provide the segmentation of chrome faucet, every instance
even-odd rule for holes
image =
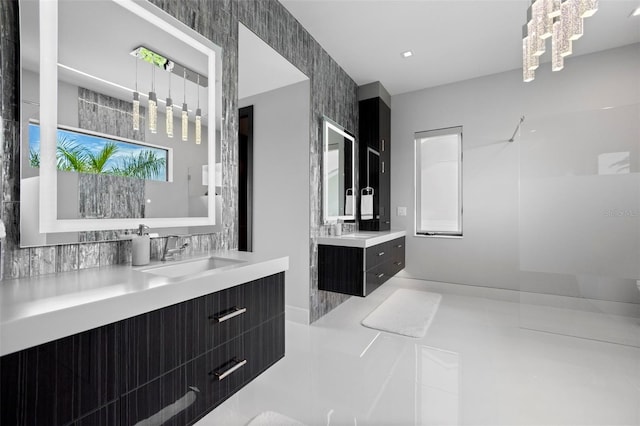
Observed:
[[[161,261],[174,260],[176,259],[176,255],[180,254],[189,244],[188,242],[183,243],[182,245],[178,246],[178,241],[179,243],[180,236],[174,235],[169,235],[166,240]],[[169,243],[171,239],[175,239],[176,243],[174,244],[174,248],[169,249]]]

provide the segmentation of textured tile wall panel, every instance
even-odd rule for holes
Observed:
[[[311,194],[310,235],[310,320],[315,321],[345,300],[345,296],[317,290],[317,237],[326,231],[321,218],[321,119],[324,114],[354,132],[357,127],[357,85],[322,48],[289,12],[277,0],[254,0],[248,1],[226,0],[213,1],[205,0],[149,0],[154,4],[222,47],[222,113],[221,146],[223,211],[222,216],[222,232],[194,237],[195,252],[218,248],[229,249],[237,247],[238,162],[237,143],[238,121],[237,98],[238,52],[238,21],[243,23],[311,79],[310,109],[310,190]],[[0,75],[3,91],[3,120],[17,120],[19,90],[17,69],[19,44],[15,43],[4,48]],[[14,245],[5,254],[5,277],[29,275],[29,255]],[[18,40],[17,24],[18,20],[16,1],[2,0],[2,10],[0,14],[0,30],[3,40],[12,40],[4,34],[13,34],[13,40]],[[98,266],[100,262],[100,251],[90,249],[93,245],[79,244],[78,249],[78,268]],[[118,242],[117,262],[130,262],[130,243]],[[18,200],[12,196],[19,187],[19,179],[15,175],[9,189],[3,184],[3,200]],[[18,209],[3,207],[3,219],[16,221],[9,216]],[[163,239],[154,239],[152,251],[157,258]],[[57,264],[73,269],[73,261],[55,259]],[[19,140],[16,134],[2,149],[7,152],[7,144],[17,147]],[[74,257],[73,251],[66,251],[61,255]],[[12,237],[17,243],[18,233],[14,231]]]

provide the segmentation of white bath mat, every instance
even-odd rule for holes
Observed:
[[[431,322],[436,313],[442,298],[441,294],[405,289],[397,290],[381,304],[362,321],[362,325],[371,328],[417,338],[424,337]]]
[[[267,411],[261,413],[250,421],[246,426],[305,426],[304,424],[281,414],[276,412],[271,411]]]

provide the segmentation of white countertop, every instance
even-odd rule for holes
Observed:
[[[145,266],[133,267],[129,265],[120,265],[18,279],[0,283],[0,356],[81,332],[218,291],[287,270],[289,266],[289,257],[271,258],[253,253],[233,251],[216,251],[205,255],[182,260],[162,263],[158,261]],[[183,278],[169,278],[142,271],[156,266],[182,263],[212,256],[240,260],[244,262],[206,271]]]
[[[401,237],[406,236],[406,231],[402,230],[392,230],[388,231],[367,231],[345,234],[338,236],[330,236],[320,237],[316,240],[318,244],[338,246],[354,247],[365,248],[380,244]]]

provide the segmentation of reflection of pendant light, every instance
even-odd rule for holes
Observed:
[[[166,109],[165,113],[166,117],[166,132],[168,137],[171,138],[173,137],[173,105],[171,97],[171,72],[169,72],[169,92],[168,96],[166,100]]]
[[[201,144],[201,110],[199,104],[199,88],[200,86],[199,75],[198,73],[197,80],[197,106],[195,118],[195,143],[197,144]]]
[[[139,115],[140,105],[137,81],[138,59],[135,56],[135,90],[133,94],[133,102],[132,117],[133,131],[139,131],[140,117]]]
[[[183,78],[184,88],[183,95],[184,93],[182,111],[181,115],[182,121],[182,141],[188,141],[188,110],[186,102],[186,68],[183,71]]]
[[[152,62],[151,66],[152,68],[152,89],[149,93],[148,106],[148,120],[149,128],[150,132],[155,134],[157,131],[157,99],[155,91],[155,66]]]

